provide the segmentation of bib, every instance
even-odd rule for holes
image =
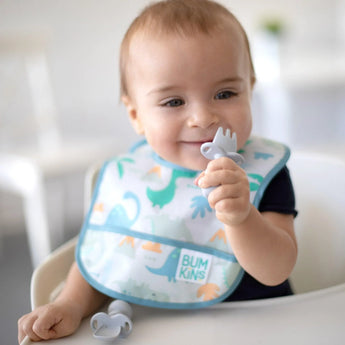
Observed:
[[[148,144],[143,144],[131,153],[119,156],[106,162],[100,171],[91,206],[82,228],[76,251],[76,258],[80,271],[89,284],[106,295],[129,302],[154,307],[181,309],[205,307],[219,302],[228,297],[237,287],[244,273],[236,258],[226,237],[223,224],[215,217],[215,212],[210,207],[200,188],[194,185],[194,179],[200,172],[186,169],[163,160],[154,153]],[[245,160],[242,168],[246,171],[250,184],[250,199],[254,206],[258,207],[265,189],[277,172],[281,170],[286,163],[290,153],[287,147],[279,143],[252,136],[240,152]]]

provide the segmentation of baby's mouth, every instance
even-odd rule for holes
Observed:
[[[183,141],[180,143],[190,146],[196,146],[200,147],[203,144],[207,142],[209,142],[209,140],[198,140],[194,141]]]
[[[208,142],[212,142],[213,138],[208,138],[210,139],[204,139],[188,140],[183,140],[180,142],[187,144],[197,145],[201,145]]]

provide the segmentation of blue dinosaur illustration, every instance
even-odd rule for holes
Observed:
[[[197,172],[193,171],[173,170],[170,182],[169,182],[168,186],[161,190],[155,191],[148,187],[146,192],[147,196],[152,203],[153,207],[157,205],[161,208],[172,201],[174,197],[176,189],[176,180],[179,178],[184,177],[188,178],[196,176]]]
[[[172,279],[174,283],[175,282],[176,282],[175,276],[179,260],[180,252],[181,251],[179,248],[175,248],[169,255],[166,261],[162,267],[158,268],[154,268],[147,266],[145,267],[152,273],[158,275],[167,276],[169,283]]]
[[[192,199],[192,203],[190,207],[195,209],[192,215],[192,219],[195,219],[198,215],[200,213],[201,218],[204,218],[206,213],[206,211],[211,212],[213,211],[209,205],[207,198],[203,196],[197,196]]]
[[[274,157],[274,155],[269,153],[259,152],[254,152],[254,159],[258,160],[261,159],[266,160],[270,158]]]
[[[136,221],[138,219],[140,212],[140,203],[138,197],[133,193],[129,191],[124,194],[123,199],[132,199],[136,202],[136,206],[137,210],[136,215],[131,220],[128,216],[127,212],[125,208],[122,204],[115,205],[114,207],[109,214],[106,221],[106,225],[114,226],[118,226],[130,228]]]

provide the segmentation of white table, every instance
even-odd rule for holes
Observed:
[[[225,303],[207,309],[190,311],[173,311],[134,306],[133,330],[129,337],[124,339],[118,339],[114,344],[156,345],[171,344],[223,345],[228,344],[254,345],[258,344],[271,345],[297,344],[328,345],[345,344],[345,328],[344,324],[345,308],[345,283],[334,287],[314,292],[267,300]],[[60,345],[92,345],[107,344],[93,338],[89,325],[89,319],[85,319],[75,335],[57,340],[40,342],[41,345],[49,344]],[[25,340],[22,345],[37,344]]]

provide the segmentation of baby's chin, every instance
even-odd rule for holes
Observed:
[[[186,159],[177,163],[176,164],[190,170],[198,171],[202,171],[206,169],[208,164],[209,160],[200,155],[202,157]]]
[[[189,148],[182,150],[177,150],[173,152],[158,152],[156,151],[159,156],[165,160],[176,165],[181,167],[185,169],[196,171],[201,171],[205,170],[210,160],[206,159],[201,153],[199,147],[198,149],[194,148],[187,147]]]

